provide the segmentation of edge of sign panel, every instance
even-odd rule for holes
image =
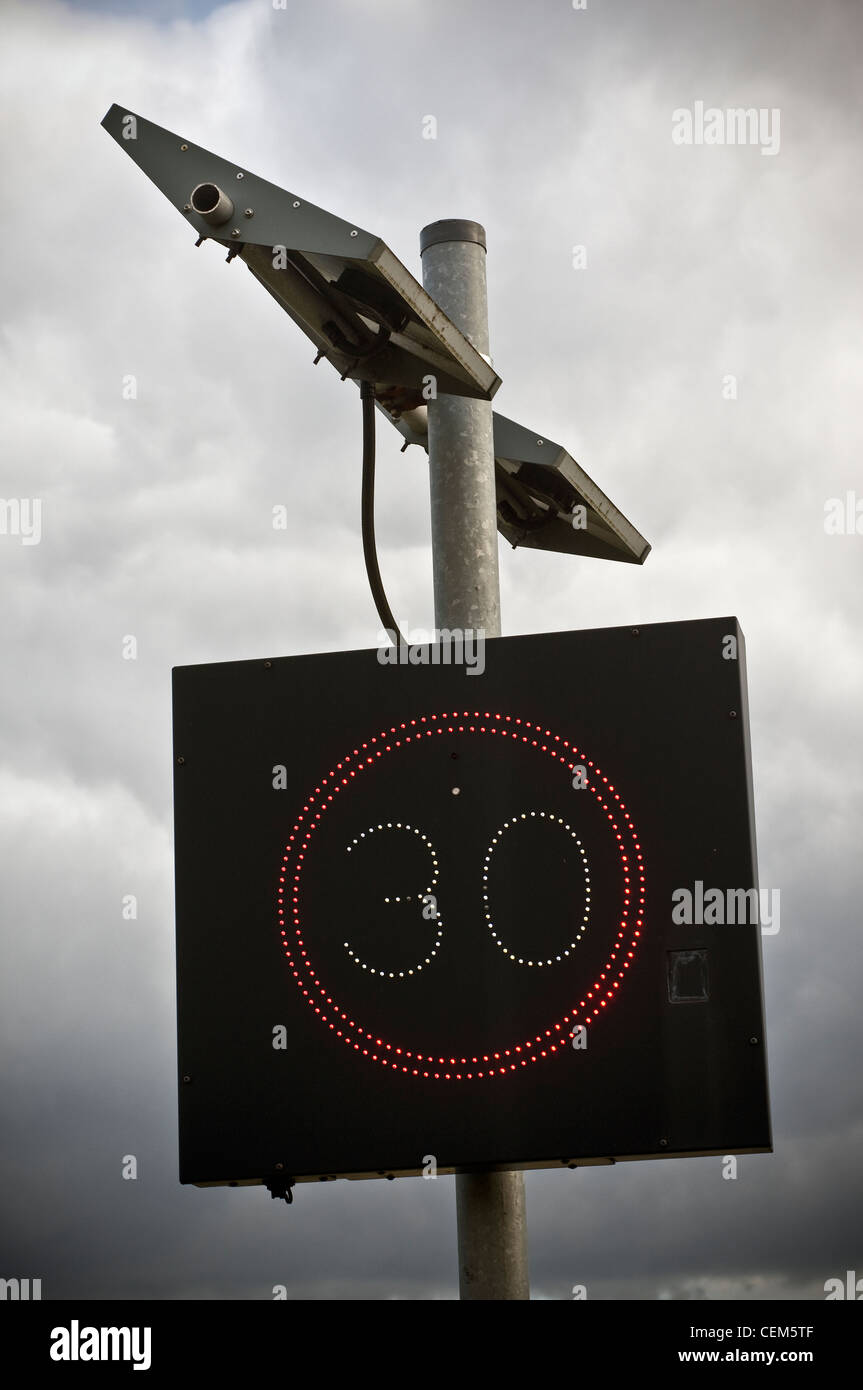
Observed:
[[[758,866],[753,767],[752,761],[748,686],[744,635],[737,619],[734,619],[738,641],[738,663],[740,690],[743,750],[751,852],[754,883],[760,887],[760,879]],[[762,1027],[761,1046],[764,1060],[763,1065],[765,1080],[765,1097],[764,1101],[769,1145],[753,1152],[773,1152],[772,1120],[770,1104],[766,1009],[764,994],[764,968],[762,936],[760,930],[756,934],[758,978]]]

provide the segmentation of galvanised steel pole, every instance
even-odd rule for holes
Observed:
[[[435,612],[437,629],[483,632],[490,638],[501,634],[492,411],[491,403],[442,394],[428,401],[428,433]],[[524,1180],[521,1172],[459,1175],[455,1178],[461,1299],[526,1300],[529,1296]],[[424,228],[420,238],[425,289],[481,354],[489,356],[485,231],[477,222],[455,219],[435,222]]]

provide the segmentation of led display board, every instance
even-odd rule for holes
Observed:
[[[743,640],[735,618],[490,639],[443,640],[433,645],[187,666],[174,671],[175,824],[181,1182],[244,1184],[570,1165],[652,1157],[768,1151],[771,1145],[767,1093],[757,886]]]

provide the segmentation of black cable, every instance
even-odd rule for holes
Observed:
[[[361,516],[363,549],[367,575],[377,611],[385,629],[395,645],[407,645],[392,614],[384,591],[376,553],[374,518],[375,445],[375,397],[373,384],[364,380],[360,384],[363,424],[362,493],[361,502]]]

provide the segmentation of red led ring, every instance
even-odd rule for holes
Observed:
[[[507,715],[468,712],[425,716],[385,730],[345,756],[309,796],[293,828],[285,850],[278,894],[278,917],[283,949],[301,992],[320,1019],[348,1046],[375,1062],[406,1074],[434,1080],[472,1080],[504,1075],[563,1051],[577,1024],[591,1025],[615,998],[640,942],[644,923],[645,881],[643,856],[634,825],[618,793],[599,768],[568,741],[529,721]],[[535,748],[572,770],[585,765],[592,770],[585,788],[595,795],[615,834],[623,866],[624,908],[609,956],[592,988],[552,1027],[514,1046],[471,1057],[435,1057],[388,1043],[353,1020],[327,992],[310,959],[303,940],[299,909],[302,870],[312,837],[335,794],[392,749],[442,733],[499,734]],[[295,859],[291,893],[294,947],[292,952],[286,920],[285,892],[291,861]],[[628,920],[631,908],[631,878],[637,878],[638,904],[633,925]],[[632,842],[633,864],[623,847],[623,836],[615,817],[619,815]],[[458,720],[489,720],[481,726],[458,724]],[[447,1067],[479,1067],[481,1069],[452,1072]],[[552,741],[567,752],[540,742],[541,738]],[[610,807],[607,797],[617,803],[617,810]],[[609,982],[608,974],[616,970],[616,978]],[[490,1063],[502,1061],[506,1064],[496,1067]]]

